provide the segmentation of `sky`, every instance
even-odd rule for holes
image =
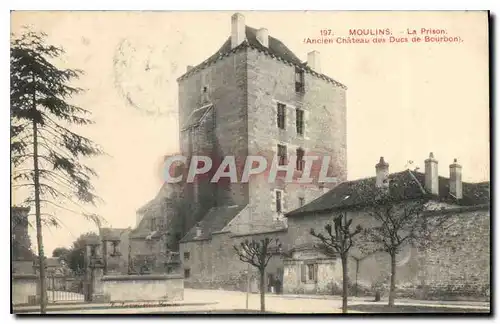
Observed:
[[[347,132],[348,176],[350,180],[375,175],[375,165],[382,155],[389,164],[391,172],[402,171],[410,160],[423,169],[423,162],[432,150],[439,163],[439,175],[449,176],[448,166],[456,157],[463,168],[463,180],[472,182],[489,180],[489,99],[487,14],[478,12],[253,12],[242,12],[248,26],[268,29],[269,35],[279,39],[304,61],[311,50],[320,51],[322,72],[347,86]],[[86,73],[74,84],[86,89],[85,93],[73,98],[72,102],[91,111],[95,125],[74,129],[79,133],[89,137],[102,146],[107,155],[85,161],[98,172],[99,178],[93,182],[98,194],[105,202],[97,207],[86,209],[103,216],[111,228],[135,227],[136,210],[153,198],[161,185],[161,163],[163,155],[175,153],[178,148],[177,101],[178,91],[176,79],[184,73],[187,65],[197,65],[217,51],[230,34],[232,12],[76,12],[60,12],[15,12],[11,14],[11,28],[14,33],[24,25],[48,34],[48,42],[63,47],[66,52],[59,63],[61,67],[82,69]],[[330,30],[334,37],[348,37],[349,29],[381,29],[390,28],[394,36],[404,37],[408,29],[445,29],[448,36],[461,37],[461,43],[305,44],[304,38],[317,38],[322,30]],[[95,225],[78,216],[62,213],[59,217],[65,223],[60,228],[44,228],[44,243],[47,253],[59,246],[69,246],[82,233],[96,230]],[[37,246],[32,232],[33,247]]]

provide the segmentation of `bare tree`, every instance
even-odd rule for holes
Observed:
[[[431,197],[416,178],[411,170],[407,170],[408,175],[388,182],[380,188],[361,188],[360,192],[365,203],[363,211],[374,220],[374,225],[367,228],[363,231],[364,242],[363,251],[371,253],[380,251],[390,254],[390,279],[389,306],[394,306],[396,290],[396,257],[403,247],[408,245],[415,246],[423,246],[428,240],[429,233],[440,227],[447,218],[443,216],[435,216],[429,217],[429,209],[427,204]]]
[[[277,252],[281,251],[281,244],[278,239],[273,239],[265,238],[259,241],[255,240],[250,241],[246,240],[239,245],[240,246],[235,245],[234,248],[240,260],[258,269],[260,276],[260,293],[261,311],[265,312],[265,291],[266,287],[265,280],[265,270],[271,257]]]
[[[347,220],[347,212],[342,212],[334,218],[333,224],[333,228],[331,224],[326,224],[324,228],[327,234],[317,233],[312,228],[309,233],[321,241],[321,248],[325,250],[330,255],[339,255],[342,263],[343,281],[343,293],[342,312],[347,314],[348,282],[349,281],[348,274],[348,263],[349,251],[353,245],[353,238],[357,235],[361,233],[362,229],[360,225],[357,225],[353,231],[351,231],[352,219]]]

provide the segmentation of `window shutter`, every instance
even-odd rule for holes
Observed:
[[[301,264],[301,282],[304,283],[306,282],[306,274],[307,276],[306,270],[306,266],[305,264]]]
[[[318,264],[314,264],[314,282],[317,283],[318,281]]]

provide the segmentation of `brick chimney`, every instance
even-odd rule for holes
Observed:
[[[389,163],[385,162],[383,157],[380,157],[380,159],[379,163],[375,165],[376,171],[376,187],[378,188],[387,187],[388,185],[389,167]]]
[[[245,19],[243,15],[239,13],[235,13],[231,18],[231,48],[234,48],[241,44],[245,39],[246,38],[246,34],[245,30],[246,28],[245,23]]]
[[[314,50],[314,51],[308,53],[307,62],[307,66],[308,66],[313,70],[316,72],[321,73],[320,54],[318,51]]]
[[[438,166],[438,162],[434,157],[433,153],[432,152],[429,154],[429,158],[425,160],[425,187],[427,191],[434,195],[439,195],[439,185]]]
[[[269,34],[267,29],[266,28],[262,28],[257,31],[256,36],[257,39],[263,46],[268,47],[269,41]]]
[[[457,159],[455,157],[453,164],[450,165],[450,178],[449,180],[450,194],[457,199],[462,199],[463,195],[462,190],[462,166],[457,163]]]

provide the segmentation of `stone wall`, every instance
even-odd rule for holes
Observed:
[[[34,297],[29,296],[36,296],[37,292],[38,276],[34,274],[12,274],[12,304],[15,305],[24,304],[28,304]]]
[[[423,252],[423,261],[424,267],[421,274],[422,282],[422,292],[433,298],[448,297],[446,298],[489,297],[490,291],[490,269],[491,255],[490,246],[491,242],[490,215],[488,211],[482,210],[468,211],[457,214],[450,214],[450,218],[443,231],[432,235],[433,244]]]
[[[211,288],[216,289],[221,288],[231,290],[246,290],[246,276],[245,272],[249,269],[247,263],[240,261],[233,247],[246,239],[251,240],[253,239],[258,240],[267,237],[274,239],[283,237],[284,232],[277,232],[250,236],[235,236],[230,233],[222,233],[213,235],[211,240],[200,240],[182,243],[180,252],[181,252],[182,267],[189,270],[189,276],[185,276],[185,283],[186,287],[195,288]],[[273,256],[268,265],[266,272],[275,276],[283,269],[282,260],[281,256]],[[257,271],[254,267],[250,267],[252,278],[252,290],[258,291],[258,275]],[[186,259],[185,253],[189,253],[189,259]]]
[[[203,153],[212,157],[215,167],[221,161],[220,157],[229,156],[237,156],[237,167],[241,174],[242,167],[241,158],[247,156],[248,150],[247,119],[247,87],[246,50],[242,50],[224,57],[207,67],[179,81],[179,123],[182,129],[192,111],[205,105],[209,102],[213,104],[215,129],[213,137],[207,129],[207,134],[192,134],[193,148],[198,148],[198,154]],[[216,205],[245,205],[248,201],[248,188],[246,184],[238,183],[232,183],[221,181],[215,188]],[[189,132],[181,131],[180,136],[182,154],[189,156],[189,140],[185,137],[189,136]],[[213,148],[210,152],[201,152],[205,149]],[[212,143],[205,143],[209,139],[215,141]],[[207,93],[203,93],[205,86]]]
[[[105,296],[108,296],[111,302],[124,301],[176,301],[183,300],[183,291],[184,287],[182,277],[178,275],[112,275],[101,278],[102,284],[102,290]]]
[[[434,298],[448,299],[463,298],[486,298],[489,293],[490,251],[490,215],[487,209],[470,210],[461,208],[443,211],[447,216],[447,220],[442,230],[436,231],[432,236],[428,247],[424,250],[406,246],[396,258],[396,281],[400,295],[425,299]],[[359,285],[368,289],[377,283],[383,283],[387,287],[390,276],[390,259],[388,254],[380,252],[367,256],[363,256],[358,250],[354,248],[348,265],[350,284],[354,283],[356,276],[356,260],[352,257],[363,258],[359,263],[359,270],[357,274]],[[332,220],[332,214],[317,214],[303,217],[293,217],[288,220],[288,233],[285,238],[287,247],[298,246],[315,241],[309,233],[310,228],[324,232],[324,225]],[[351,212],[347,214],[354,219],[353,226],[360,224],[365,227],[369,226],[371,221],[369,217],[361,212]],[[335,282],[341,283],[340,263],[337,268],[329,268],[329,277]],[[288,292],[298,291],[306,289],[305,285],[294,286],[292,283]],[[290,270],[284,271],[293,271],[294,264],[301,260],[292,260],[288,262]]]

